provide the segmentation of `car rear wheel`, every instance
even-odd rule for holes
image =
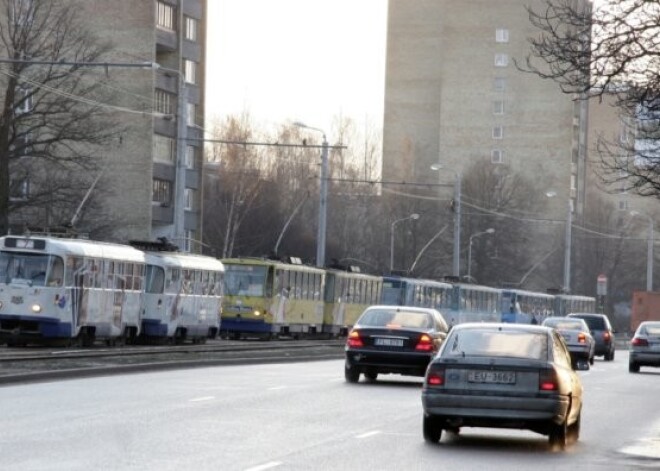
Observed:
[[[634,373],[638,373],[640,370],[640,365],[634,362],[630,362],[629,365],[629,372]]]
[[[573,441],[576,442],[579,440],[580,431],[581,423],[581,412],[577,417],[575,422],[569,427],[568,431]]]
[[[604,360],[607,361],[613,361],[614,359],[614,350],[612,350],[612,351],[605,354],[604,356]]]
[[[438,420],[432,417],[424,416],[423,421],[423,435],[426,442],[435,444],[440,441],[442,433],[442,429],[439,425]]]
[[[553,423],[552,422],[551,426],[548,439],[549,439],[549,443],[552,448],[557,448],[561,450],[565,449],[567,442],[568,431],[567,428],[566,420],[561,424],[558,425]]]
[[[368,381],[373,382],[377,380],[378,374],[377,372],[369,371],[368,371],[363,374]]]
[[[356,383],[359,381],[360,371],[354,368],[349,368],[348,365],[345,368],[345,380],[350,383]]]

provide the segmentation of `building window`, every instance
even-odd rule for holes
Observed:
[[[492,128],[492,138],[495,139],[502,139],[503,137],[503,127],[501,126],[496,126]]]
[[[493,114],[497,115],[501,115],[504,114],[504,101],[500,100],[497,100],[493,101]]]
[[[161,206],[169,206],[171,202],[171,196],[172,182],[165,180],[157,179],[153,179],[152,198],[152,202],[160,205]]]
[[[186,82],[192,84],[196,84],[197,82],[196,78],[197,72],[197,64],[193,61],[185,59],[185,69],[184,73]]]
[[[499,43],[508,43],[509,41],[509,30],[504,28],[500,28],[496,29],[496,42]]]
[[[185,39],[193,42],[197,42],[198,38],[198,20],[190,17],[185,17]]]
[[[197,109],[196,105],[191,103],[187,103],[187,125],[190,126],[195,126],[196,124],[196,115]]]
[[[10,201],[26,201],[29,196],[29,191],[30,187],[29,183],[29,179],[26,177],[16,181],[10,180],[9,197]]]
[[[15,95],[15,115],[18,116],[23,114],[28,113],[33,110],[33,100],[34,92],[32,88],[28,85],[21,85],[16,88]]]
[[[174,96],[171,94],[162,90],[155,90],[155,100],[156,112],[168,115],[173,115],[173,108]]]
[[[493,149],[491,152],[491,162],[495,164],[499,164],[503,162],[504,154],[503,150],[497,149]]]
[[[172,164],[175,160],[176,152],[176,144],[175,139],[155,133],[153,141],[153,159],[159,161]]]
[[[163,2],[157,0],[156,15],[156,23],[158,27],[174,31],[174,7]]]
[[[189,145],[187,145],[186,148],[185,158],[185,162],[186,168],[190,169],[194,169],[195,167],[195,146]]]
[[[499,92],[504,92],[506,89],[506,78],[502,77],[496,77],[494,80],[493,85],[494,91]]]
[[[35,11],[34,4],[34,0],[21,0],[12,2],[11,7],[12,22],[19,29],[33,24]]]
[[[195,190],[187,188],[184,190],[185,208],[187,210],[193,210],[195,207]]]
[[[507,67],[508,65],[508,55],[503,53],[497,53],[496,55],[495,53],[494,65],[497,67]]]
[[[618,206],[619,210],[628,210],[629,208],[628,201],[626,200],[619,200],[618,202]]]
[[[193,248],[196,241],[196,232],[193,230],[186,230],[185,232],[184,251],[187,252],[193,252]]]

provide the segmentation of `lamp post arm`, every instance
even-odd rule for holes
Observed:
[[[431,244],[448,228],[448,225],[446,225],[441,228],[439,232],[434,235],[424,246],[420,251],[416,257],[413,263],[408,271],[409,274],[412,273],[422,255]]]

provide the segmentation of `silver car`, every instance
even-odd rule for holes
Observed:
[[[426,441],[436,443],[440,440],[443,430],[458,433],[461,427],[480,427],[526,429],[548,436],[551,447],[565,448],[570,438],[577,440],[579,436],[583,393],[581,379],[572,366],[570,355],[559,333],[552,328],[534,325],[487,323],[470,323],[456,326],[450,332],[439,353],[428,366],[422,391],[423,415],[423,435]]]
[[[558,317],[548,317],[543,321],[542,325],[556,329],[563,338],[571,355],[573,363],[583,360],[593,366],[595,353],[595,341],[586,322],[582,319],[578,318]]]
[[[660,321],[644,321],[638,327],[631,341],[629,356],[629,372],[634,373],[639,372],[641,366],[651,366],[660,367]]]

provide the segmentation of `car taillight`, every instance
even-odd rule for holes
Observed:
[[[603,338],[606,342],[610,340],[611,336],[609,332],[604,332],[603,334]]]
[[[444,368],[436,367],[430,367],[426,375],[426,385],[430,387],[437,387],[444,386],[444,382],[445,370]]]
[[[415,350],[419,351],[428,352],[432,351],[434,348],[433,340],[430,336],[426,334],[422,334],[415,348]]]
[[[644,347],[648,346],[648,341],[645,339],[636,337],[632,339],[631,344],[634,346],[644,346]]]
[[[586,335],[584,333],[580,332],[578,335],[578,342],[581,343],[585,343],[586,341]]]
[[[354,331],[351,331],[347,338],[347,346],[353,348],[365,347],[359,333],[357,330],[352,330]]]
[[[558,391],[558,383],[557,379],[556,374],[553,369],[546,371],[541,371],[539,377],[539,390],[544,391]]]

